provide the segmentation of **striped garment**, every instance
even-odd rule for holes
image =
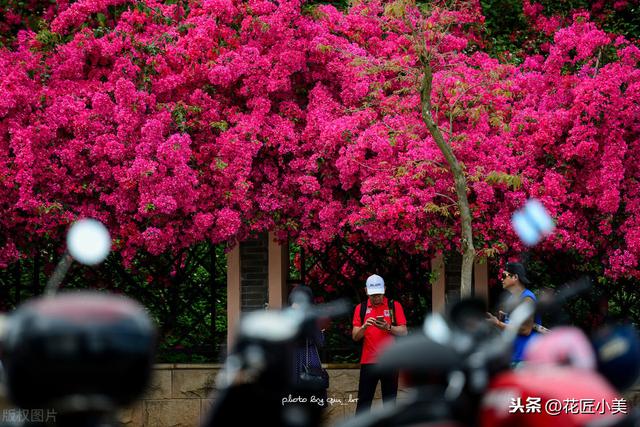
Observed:
[[[314,368],[313,371],[320,371],[321,367],[321,361],[320,359],[317,345],[322,346],[324,343],[324,336],[319,330],[315,339],[309,339],[300,343],[296,348],[295,379],[299,379],[304,366],[307,365]]]

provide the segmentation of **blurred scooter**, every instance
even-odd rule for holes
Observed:
[[[45,296],[28,300],[2,320],[0,334],[1,357],[4,368],[4,382],[9,398],[19,409],[5,412],[2,426],[26,426],[107,427],[120,425],[117,419],[117,411],[133,402],[141,396],[149,381],[153,362],[156,339],[155,326],[143,307],[129,298],[90,291],[77,291],[58,294],[57,289],[73,259],[91,265],[99,263],[107,256],[111,243],[104,226],[93,220],[83,220],[73,225],[68,235],[68,249],[48,283]]]
[[[320,425],[321,420],[317,409],[319,405],[327,405],[327,402],[298,402],[299,397],[322,391],[323,386],[314,381],[299,381],[294,378],[295,366],[294,354],[296,342],[312,337],[318,320],[335,317],[347,313],[351,307],[346,301],[339,301],[321,305],[299,304],[298,309],[288,308],[283,310],[258,311],[247,313],[241,321],[235,344],[224,365],[217,379],[218,393],[211,409],[202,425],[209,427],[264,425],[286,427],[316,427]]]

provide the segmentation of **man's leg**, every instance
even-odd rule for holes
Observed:
[[[388,374],[381,377],[381,390],[383,402],[385,404],[392,404],[396,401],[398,386],[398,372],[392,374]]]
[[[362,364],[360,370],[358,396],[358,400],[356,409],[356,413],[369,410],[371,406],[378,380],[377,376],[373,374],[373,369],[375,365],[366,364]]]

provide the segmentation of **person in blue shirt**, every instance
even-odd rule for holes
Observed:
[[[502,277],[502,283],[503,289],[507,290],[510,294],[509,302],[515,298],[518,303],[525,301],[535,303],[537,299],[534,293],[525,286],[532,284],[527,277],[525,268],[521,263],[511,262],[506,264]],[[512,357],[512,366],[516,366],[523,361],[524,352],[526,347],[538,334],[535,329],[535,325],[541,325],[541,320],[539,315],[532,316],[526,320],[520,328],[514,346]],[[505,329],[509,321],[506,314],[503,320],[489,313],[488,314],[488,320],[501,330]]]

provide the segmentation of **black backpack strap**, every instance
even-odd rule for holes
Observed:
[[[388,303],[388,308],[390,312],[391,322],[391,326],[396,326],[395,309],[395,301],[389,298]],[[367,308],[366,304],[362,303],[359,304],[360,319],[361,325],[364,324],[364,319],[366,315],[366,308]]]
[[[396,326],[395,311],[395,301],[391,299],[389,299],[388,302],[388,306],[390,313],[391,320],[391,324],[392,326]]]

